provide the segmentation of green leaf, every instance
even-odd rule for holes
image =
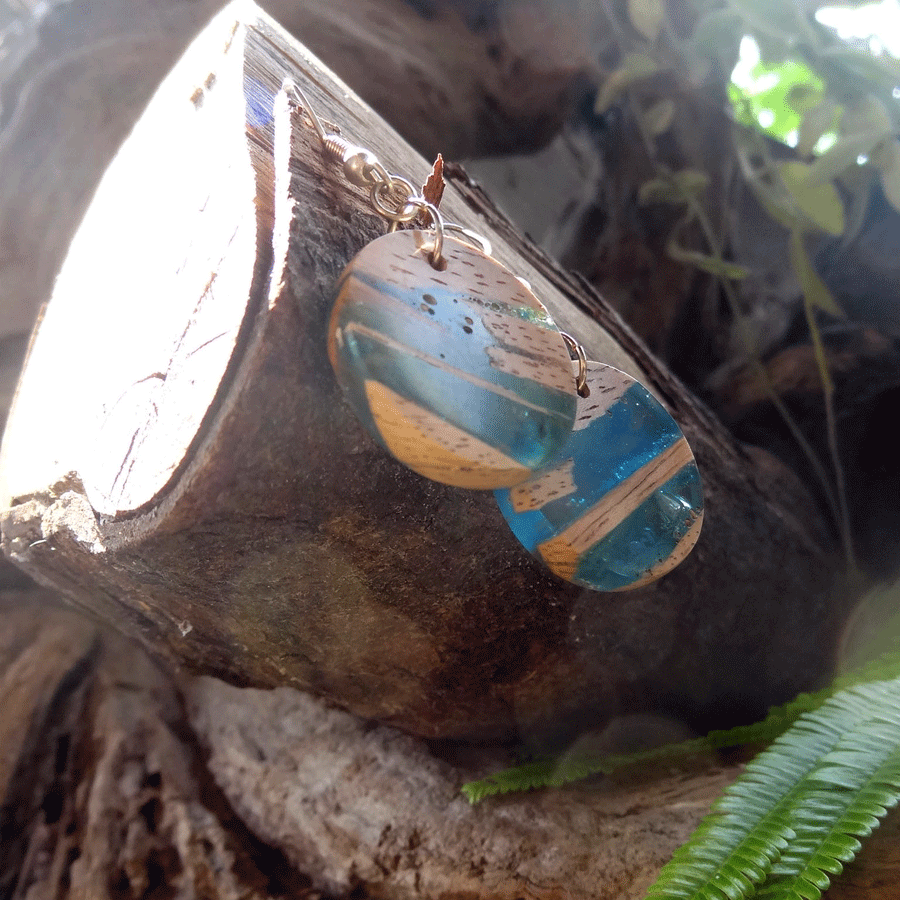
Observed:
[[[840,129],[842,134],[832,147],[824,153],[813,163],[811,177],[813,182],[821,184],[834,178],[856,165],[859,157],[869,154],[893,133],[893,124],[890,116],[881,101],[871,95],[862,98],[847,106],[843,113]]]
[[[792,811],[791,818],[797,834],[796,840],[785,850],[759,894],[760,899],[790,897],[794,891],[804,896],[817,897],[830,886],[832,876],[841,872],[844,863],[850,861],[861,848],[858,838],[867,836],[887,812],[876,798],[886,792],[895,800],[900,772],[900,725],[887,725],[880,720],[880,708],[895,704],[896,680],[886,695],[879,689],[885,685],[870,685],[839,696],[850,703],[862,702],[866,718],[843,736],[832,752],[825,754],[806,780],[809,789],[805,790]]]
[[[796,112],[802,115],[820,103],[823,97],[823,92],[820,84],[803,81],[792,84],[785,95],[785,102]]]
[[[872,133],[884,136],[891,133],[893,129],[893,122],[884,104],[876,97],[872,95],[867,95],[847,105],[841,125],[842,132],[848,134],[859,134]]]
[[[645,129],[649,135],[654,137],[666,132],[671,125],[675,115],[676,109],[674,102],[670,99],[664,98],[653,104],[642,112],[642,118]]]
[[[844,214],[842,202],[833,184],[829,183],[815,183],[811,177],[811,167],[799,161],[788,161],[780,165],[779,172],[796,208],[811,224],[825,232],[837,236],[844,231]]]
[[[685,202],[685,199],[674,182],[667,178],[655,178],[642,183],[638,190],[638,201],[644,205],[655,203],[670,203],[675,204]]]
[[[668,173],[664,176],[649,180],[641,185],[638,191],[638,199],[641,204],[660,203],[685,204],[691,199],[697,199],[705,192],[709,183],[709,178],[703,171],[686,169],[673,173]]]
[[[670,241],[666,248],[669,256],[678,261],[690,264],[704,271],[723,279],[742,280],[750,274],[750,270],[743,266],[695,251],[682,248],[673,241]]]
[[[774,65],[759,63],[750,71],[753,81],[748,85],[738,85],[732,81],[728,86],[729,97],[735,109],[738,120],[757,131],[762,131],[783,142],[791,132],[799,129],[801,111],[808,106],[814,105],[815,99],[822,96],[824,89],[821,79],[806,65],[796,60],[791,59]],[[772,119],[771,124],[762,126],[759,118],[766,114]]]
[[[875,146],[885,138],[883,133],[866,132],[850,134],[840,137],[835,144],[813,162],[810,167],[810,183],[819,185],[827,183],[858,163],[858,157],[870,153]]]
[[[793,269],[798,278],[805,298],[812,306],[836,317],[843,317],[843,313],[828,288],[813,267],[806,250],[803,234],[800,229],[795,229],[791,235],[790,255]]]
[[[665,760],[677,760],[708,751],[769,742],[780,736],[785,747],[797,742],[802,748],[805,738],[797,738],[788,729],[803,715],[817,710],[838,691],[870,682],[900,680],[900,613],[884,629],[893,635],[893,647],[838,678],[833,685],[815,693],[802,693],[787,703],[771,709],[763,721],[726,730],[711,731],[704,737],[629,754],[601,756],[575,756],[541,760],[506,769],[480,780],[463,785],[462,792],[472,804],[493,795],[566,784],[596,774],[608,774],[623,768]],[[749,838],[744,847],[744,860],[765,869],[770,843],[762,842],[757,846]],[[858,843],[849,839],[840,859],[851,859],[858,849],[852,849]],[[883,591],[873,591],[868,595],[880,603]],[[872,808],[863,822],[870,823],[877,811]],[[718,803],[726,812],[730,799],[724,798]],[[697,850],[698,854],[708,853],[711,858],[716,858],[715,852]],[[759,789],[765,796],[769,788],[764,786]],[[778,847],[782,850],[788,846],[786,841]],[[894,594],[889,592],[883,596],[893,598]]]
[[[683,898],[687,900],[725,896],[732,900],[784,900],[795,897],[817,900],[846,863],[861,849],[857,836],[864,836],[886,812],[879,801],[884,795],[896,802],[900,781],[900,723],[885,724],[883,714],[892,714],[900,699],[900,679],[850,688],[827,700],[818,711],[801,716],[793,728],[750,764],[684,846],[678,849],[648,892],[648,898]],[[842,769],[840,759],[853,763]]]
[[[612,72],[604,83],[596,101],[595,110],[598,114],[607,111],[624,91],[632,84],[653,76],[659,71],[659,65],[651,56],[641,53],[629,53],[623,58],[621,66]]]
[[[798,132],[798,139],[796,148],[800,154],[811,154],[814,148],[823,135],[834,129],[840,108],[831,98],[824,98],[804,112]]]
[[[698,198],[705,192],[709,185],[710,180],[708,174],[700,170],[688,169],[684,169],[673,173],[672,177],[678,186],[679,190],[685,195],[691,197]]]
[[[781,180],[772,180],[763,172],[752,168],[744,153],[739,150],[739,159],[741,159],[746,181],[760,204],[771,219],[789,230],[797,224],[797,214],[790,196]]]
[[[651,43],[655,41],[658,35],[665,18],[665,8],[662,0],[628,0],[627,8],[629,17],[636,30]]]

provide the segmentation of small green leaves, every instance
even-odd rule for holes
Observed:
[[[892,134],[893,128],[890,116],[882,103],[876,97],[868,96],[847,107],[844,111],[840,127],[841,135],[832,147],[824,153],[811,165],[811,181],[822,184],[838,176],[857,163],[858,159],[868,155]]]
[[[610,74],[604,83],[596,101],[595,110],[598,114],[606,111],[615,103],[623,92],[632,84],[650,77],[659,72],[659,65],[653,57],[647,54],[639,53],[629,53],[624,57],[620,66]]]
[[[868,154],[878,142],[882,139],[883,135],[874,135],[870,133],[844,135],[838,138],[835,144],[813,162],[810,167],[810,180],[816,184],[823,184],[829,182],[840,175],[849,168],[856,165],[859,157]]]
[[[799,153],[806,155],[812,153],[820,139],[827,133],[833,131],[839,111],[838,105],[831,98],[824,98],[804,111],[798,132],[797,149]]]
[[[818,309],[837,317],[843,317],[843,313],[829,290],[813,267],[806,250],[802,231],[795,229],[791,236],[790,255],[792,266],[799,280],[803,294],[806,300],[813,308]]]
[[[662,0],[628,0],[627,6],[629,18],[637,31],[650,42],[655,42],[665,18],[665,8]]]
[[[648,136],[655,137],[667,131],[673,122],[676,110],[675,104],[671,99],[665,98],[654,103],[642,111],[641,117]]]
[[[788,135],[800,127],[800,114],[805,107],[813,105],[823,93],[823,83],[804,63],[792,60],[773,65],[758,63],[750,72],[751,82],[739,85],[732,81],[728,88],[730,98],[735,109],[738,120],[749,127],[763,131],[784,142]]]
[[[837,236],[844,231],[844,218],[843,205],[835,187],[829,182],[818,184],[812,177],[812,167],[798,161],[789,161],[781,164],[779,170],[781,178],[790,195],[797,211],[812,225],[827,233]]]
[[[859,134],[868,133],[882,136],[892,131],[893,125],[891,118],[884,105],[878,98],[868,95],[847,106],[842,123],[842,131],[849,134]]]
[[[650,180],[641,185],[638,192],[638,199],[641,204],[660,203],[685,204],[694,199],[699,199],[706,190],[709,184],[709,178],[707,174],[698,170],[685,169],[674,173],[665,173],[659,177]]]
[[[648,897],[670,900],[788,900],[794,898],[816,900],[860,849],[859,838],[869,834],[900,794],[900,722],[894,711],[900,698],[900,680],[855,687],[833,697],[816,712],[801,717],[793,728],[750,764],[684,846],[678,850],[649,891]]]
[[[675,241],[670,241],[666,248],[668,255],[677,261],[687,263],[722,279],[742,280],[750,274],[750,270],[740,265],[715,257],[681,247]]]

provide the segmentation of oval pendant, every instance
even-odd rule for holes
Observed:
[[[517,539],[561,578],[595,590],[610,591],[638,588],[666,574],[686,557],[698,539],[703,519],[702,481],[689,445],[672,417],[642,385],[614,367],[588,361],[587,383],[591,394],[578,400],[575,429],[554,464],[517,487],[495,492],[499,506]]]
[[[466,488],[490,489],[520,484],[557,454],[568,439],[575,420],[576,396],[568,349],[546,309],[519,279],[489,256],[453,238],[444,238],[445,269],[436,271],[427,259],[433,236],[424,231],[399,231],[382,236],[364,247],[349,264],[339,280],[329,330],[328,353],[337,378],[361,422],[399,461],[431,480]]]

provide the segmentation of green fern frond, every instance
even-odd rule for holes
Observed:
[[[785,732],[803,714],[817,709],[838,691],[862,683],[900,678],[900,651],[887,652],[853,672],[840,676],[830,687],[814,693],[802,693],[787,703],[770,709],[765,719],[755,723],[726,730],[714,730],[703,737],[635,753],[603,756],[570,756],[538,760],[503,770],[485,778],[464,784],[461,791],[473,805],[490,796],[548,787],[557,787],[599,774],[610,774],[623,768],[665,760],[686,758],[708,751],[748,745],[769,743]]]
[[[814,900],[829,886],[831,877],[840,873],[844,863],[853,858],[861,847],[858,839],[868,836],[892,806],[896,805],[900,791],[900,717],[885,707],[873,720],[864,723],[847,736],[831,753],[826,755],[807,780],[812,787],[792,812],[792,819],[797,836],[780,858],[758,896],[762,900]],[[896,684],[881,696],[886,705],[897,703],[898,692]]]
[[[649,898],[705,900],[739,900],[753,895],[756,886],[763,882],[790,843],[797,838],[792,812],[807,785],[805,779],[819,764],[823,756],[835,750],[846,733],[855,727],[869,711],[867,703],[849,704],[842,699],[831,698],[815,714],[805,714],[794,726],[747,766],[743,775],[728,788],[690,840],[676,852],[648,893]]]
[[[647,894],[650,900],[717,900],[815,900],[860,848],[859,839],[872,831],[900,793],[900,680],[855,686],[826,701],[817,712],[804,714],[790,730],[746,767],[745,773],[728,788],[688,842],[675,853]]]
[[[629,754],[609,755],[600,757],[576,755],[544,759],[505,769],[484,778],[464,784],[460,790],[474,804],[490,796],[547,787],[557,787],[598,774],[610,774],[624,767],[650,763],[674,757],[683,758],[708,750],[710,746],[708,739],[704,737]]]

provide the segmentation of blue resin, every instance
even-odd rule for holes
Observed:
[[[513,502],[514,490],[495,490],[498,505],[516,537],[532,553],[541,558],[541,545],[558,537],[582,518],[611,491],[645,466],[652,471],[652,462],[684,437],[669,413],[642,385],[612,367],[590,362],[588,381],[592,396],[579,400],[575,421],[588,425],[576,431],[545,471],[570,464],[574,490],[547,499],[536,509],[515,510]],[[691,546],[676,548],[703,512],[702,481],[692,457],[635,508],[624,508],[619,522],[578,555],[574,574],[565,576],[575,583],[597,590],[610,591],[624,589],[646,578],[651,570],[672,568],[689,550]],[[608,409],[600,414],[591,411],[592,402],[604,391],[629,384]],[[529,484],[539,481],[543,473],[538,472]]]
[[[329,353],[338,379],[361,422],[374,437],[387,446],[369,406],[365,383],[374,381],[442,421],[485,443],[529,471],[542,467],[563,445],[573,429],[576,399],[567,349],[548,313],[511,274],[492,259],[453,239],[447,239],[448,270],[436,271],[406,247],[413,232],[398,232],[372,242],[354,259],[340,278],[330,329]],[[496,354],[503,353],[507,370],[497,365]]]
[[[701,483],[696,464],[691,463],[661,487],[633,513],[581,557],[573,582],[597,590],[612,591],[626,588],[646,572],[662,563],[670,556],[696,519],[703,506]]]

